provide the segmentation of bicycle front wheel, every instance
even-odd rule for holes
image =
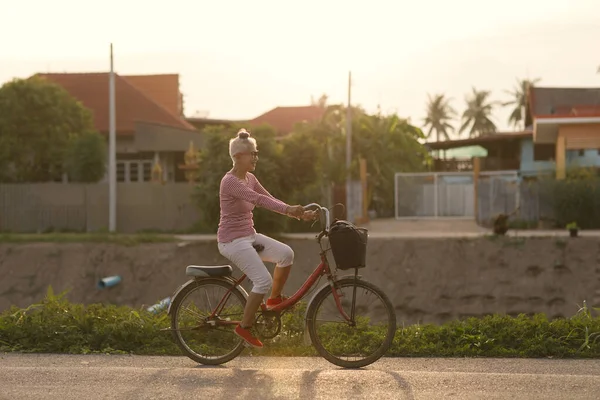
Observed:
[[[171,317],[171,326],[174,338],[179,346],[189,358],[200,363],[210,365],[222,364],[233,359],[243,351],[244,347],[241,338],[234,334],[234,329],[236,325],[242,318],[246,300],[243,294],[230,283],[222,279],[213,278],[199,280],[182,290],[173,301],[173,311]]]
[[[386,294],[373,284],[350,277],[338,280],[335,284],[335,290],[339,293],[342,308],[351,321],[347,321],[341,313],[336,303],[332,288],[328,285],[319,291],[307,309],[307,325],[310,338],[318,353],[324,358],[335,365],[346,368],[358,368],[366,366],[376,361],[384,355],[391,345],[396,331],[396,316],[392,305]]]

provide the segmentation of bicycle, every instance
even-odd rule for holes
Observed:
[[[272,308],[267,308],[264,302],[258,310],[254,325],[260,339],[271,339],[279,335],[282,327],[281,316],[297,304],[317,283],[323,275],[329,282],[319,288],[309,301],[306,309],[304,330],[308,332],[311,341],[319,355],[335,365],[346,368],[360,368],[375,362],[385,354],[391,345],[396,331],[396,318],[394,309],[388,297],[380,288],[362,279],[358,272],[362,265],[356,266],[353,275],[336,276],[336,272],[340,267],[336,260],[336,271],[332,272],[326,253],[332,249],[323,246],[322,239],[331,234],[330,210],[315,203],[310,203],[304,209],[317,209],[322,230],[316,237],[320,247],[320,263],[294,295]],[[231,265],[199,266],[191,265],[186,267],[186,275],[192,278],[175,290],[167,311],[171,319],[171,332],[180,349],[191,359],[201,364],[216,365],[230,361],[239,355],[245,347],[245,342],[232,332],[241,319],[248,294],[241,284],[246,278],[245,274],[237,279],[233,277]],[[332,300],[334,314],[342,319],[332,327],[321,328],[317,318],[326,300]],[[204,290],[209,310],[201,312],[184,307],[184,302],[197,290]],[[359,290],[373,293],[381,304],[377,306],[357,306],[357,295]],[[223,295],[217,295],[213,305],[208,297],[208,288],[225,291]],[[372,327],[368,323],[376,316],[386,317],[388,321]],[[357,358],[353,360],[342,359],[336,352],[348,352],[348,356]],[[367,311],[369,316],[358,317],[357,313]],[[344,289],[349,289],[351,296],[343,294]],[[344,338],[343,342],[337,343],[338,338]],[[231,300],[238,303],[226,305]],[[348,350],[353,343],[356,348]],[[188,331],[193,333],[185,338]],[[340,222],[335,220],[334,227]],[[191,324],[186,329],[185,323]],[[204,300],[204,295],[198,299]],[[366,250],[366,238],[364,244]]]

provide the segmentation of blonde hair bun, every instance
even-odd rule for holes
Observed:
[[[257,144],[255,138],[251,137],[250,133],[243,128],[238,131],[237,135],[229,140],[229,154],[235,166],[235,155],[239,153],[251,151],[251,150],[255,149]]]
[[[237,136],[241,139],[248,139],[250,137],[250,133],[245,130],[243,128],[239,130]]]

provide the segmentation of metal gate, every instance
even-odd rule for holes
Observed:
[[[395,173],[395,219],[458,218],[474,219],[474,198],[474,181],[472,172],[426,172],[422,173]]]
[[[395,173],[395,216],[397,220],[405,219],[452,218],[475,219],[475,195],[474,174],[471,170],[467,172],[436,172],[414,173]],[[520,199],[518,171],[487,171],[479,173],[477,200],[477,211],[479,220],[485,220],[498,213],[509,213],[519,206]]]
[[[519,208],[521,202],[520,195],[520,180],[517,171],[486,171],[480,173],[478,181],[478,211],[478,221],[488,221],[500,214],[510,214]]]

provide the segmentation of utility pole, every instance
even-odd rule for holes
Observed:
[[[346,204],[347,220],[353,223],[354,217],[353,212],[351,190],[351,179],[350,170],[352,153],[352,124],[351,101],[351,71],[349,71],[348,80],[348,99],[346,121],[346,171],[347,175],[346,180]]]
[[[116,128],[115,105],[115,81],[113,63],[113,46],[111,42],[110,47],[110,62],[109,85],[109,232],[116,232]]]

